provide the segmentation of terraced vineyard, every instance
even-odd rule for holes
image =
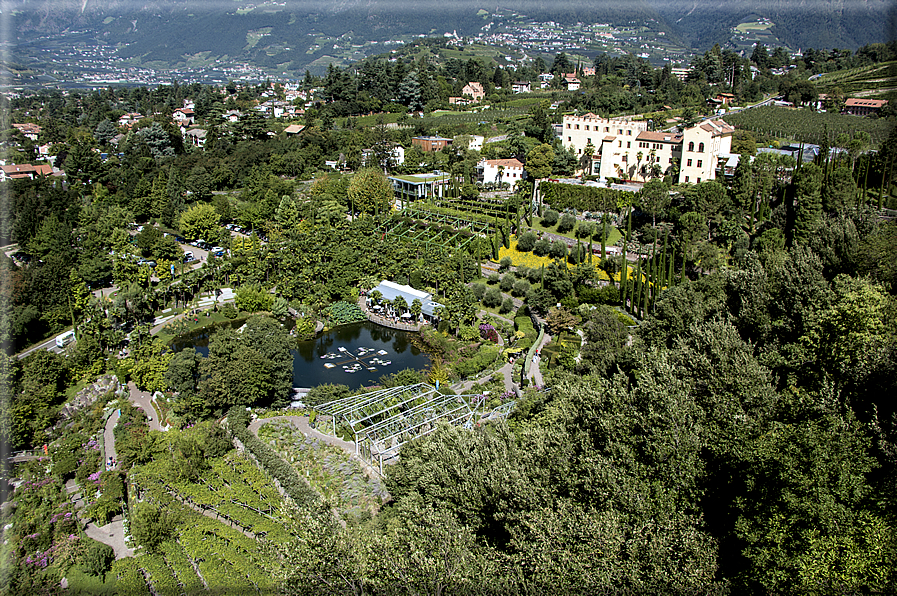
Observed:
[[[871,92],[886,89],[893,91],[897,86],[897,61],[892,61],[852,69],[821,74],[815,81],[820,93],[826,93],[838,88],[843,92],[849,95],[867,91]]]
[[[118,576],[117,591],[123,595],[188,596],[194,594],[271,594],[277,589],[270,572],[263,565],[269,557],[262,547],[262,543],[207,517],[194,513],[189,514],[176,539],[162,543],[157,554],[142,554],[135,558],[128,558],[117,561],[111,570]]]
[[[265,565],[270,558],[265,549],[266,542],[285,542],[291,538],[285,530],[279,507],[282,499],[273,483],[243,454],[232,452],[210,462],[211,467],[195,482],[170,483],[162,475],[156,462],[133,470],[131,480],[141,501],[148,501],[169,509],[179,509],[186,518],[175,538],[162,543],[157,553],[142,553],[137,558],[118,561],[113,568],[117,575],[120,593],[183,596],[194,594],[269,594],[276,588]]]
[[[379,481],[368,477],[357,462],[344,452],[313,437],[307,437],[287,420],[275,420],[260,427],[259,437],[269,442],[282,458],[293,465],[299,474],[308,480],[309,484],[327,500],[335,503],[335,508],[344,520],[361,520],[377,512],[389,494]]]
[[[241,530],[266,539],[281,542],[289,539],[278,516],[281,497],[272,482],[244,455],[233,452],[222,458],[212,460],[210,469],[195,482],[170,483],[163,479],[153,464],[144,467],[133,475],[132,483],[138,487],[138,494],[145,494],[152,500],[165,504],[175,499],[193,509],[208,512],[232,526]]]

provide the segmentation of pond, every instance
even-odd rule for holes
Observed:
[[[300,342],[297,349],[293,351],[293,387],[310,388],[324,383],[344,384],[353,389],[376,384],[381,376],[394,373],[408,368],[419,370],[428,368],[430,361],[428,355],[412,343],[413,334],[380,326],[370,322],[366,321],[339,327],[312,340]],[[191,346],[204,356],[208,356],[208,332],[174,343],[174,348],[178,350]]]

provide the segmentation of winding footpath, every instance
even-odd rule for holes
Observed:
[[[84,529],[87,536],[113,548],[116,559],[135,556],[135,551],[127,546],[125,539],[124,520],[117,516],[110,523],[103,526],[98,526],[92,522],[87,523]],[[158,415],[152,403],[151,395],[147,392],[139,390],[133,382],[129,382],[129,401],[135,406],[143,410],[147,416],[150,429],[160,431],[166,430],[160,424]],[[117,460],[114,431],[120,417],[120,410],[116,410],[108,417],[104,430],[104,440],[105,456]],[[73,501],[77,509],[84,508],[83,496],[79,493],[74,496]],[[218,518],[209,512],[201,512],[211,518]],[[72,492],[78,492],[76,487]]]

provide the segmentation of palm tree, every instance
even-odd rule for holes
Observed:
[[[421,299],[415,298],[412,303],[410,307],[410,311],[415,321],[419,320],[420,315],[422,311],[422,304]]]
[[[407,302],[404,297],[400,295],[396,297],[393,301],[393,306],[395,310],[397,315],[401,316],[401,315],[408,306]]]

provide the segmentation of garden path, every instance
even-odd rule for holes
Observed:
[[[513,363],[507,363],[495,372],[503,373],[504,378],[505,391],[514,391],[515,387],[513,380]],[[476,379],[471,379],[453,387],[453,390],[460,394],[464,394],[470,391],[474,384],[487,380],[492,375],[487,375],[482,378]]]
[[[134,550],[127,547],[125,542],[123,520],[117,520],[103,526],[98,526],[89,522],[85,528],[85,532],[88,536],[113,548],[116,560],[122,558],[135,556]]]
[[[153,405],[150,392],[139,390],[132,380],[128,385],[130,393],[130,400],[132,404],[141,409],[150,419],[148,423],[151,430],[165,431],[160,423],[158,414]]]
[[[109,417],[107,420],[104,431],[104,443],[105,455],[107,459],[111,456],[115,461],[117,458],[115,447],[114,429],[120,417],[120,410],[116,409]]]

